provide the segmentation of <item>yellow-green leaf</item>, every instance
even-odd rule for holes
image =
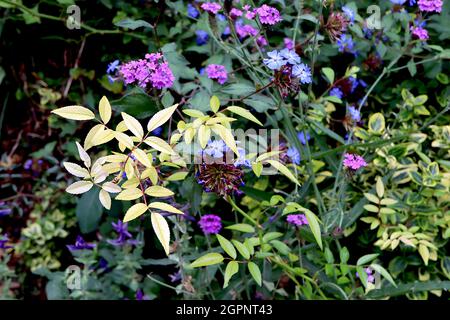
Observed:
[[[167,256],[171,252],[169,251],[170,239],[170,230],[168,225],[167,222],[163,216],[158,213],[152,211],[151,216],[151,220],[153,228],[154,231],[164,250]]]
[[[85,178],[89,176],[89,173],[87,169],[83,168],[77,164],[69,162],[63,162],[63,166],[65,167],[68,172],[77,177]]]
[[[236,251],[232,243],[228,240],[219,234],[216,235],[220,245],[225,252],[231,257],[234,259],[236,259],[237,255]]]
[[[112,113],[112,110],[109,102],[106,96],[103,96],[100,101],[99,104],[99,109],[100,117],[104,124],[106,124],[110,121]]]
[[[225,288],[228,286],[229,282],[233,275],[237,273],[239,269],[239,265],[238,262],[234,261],[230,261],[227,265],[225,270],[224,279],[224,283],[223,288]]]
[[[165,179],[168,181],[175,181],[184,180],[188,174],[190,172],[183,171],[181,172],[177,172],[173,174],[167,178]]]
[[[385,128],[385,119],[382,113],[376,113],[371,116],[370,115],[368,127],[369,127],[369,132],[373,133],[374,134],[380,135],[384,132]]]
[[[102,189],[99,194],[99,199],[102,205],[108,210],[110,210],[111,206],[111,198],[108,192]]]
[[[228,110],[243,117],[260,125],[260,126],[264,126],[263,125],[252,113],[245,109],[241,107],[235,106],[231,106],[226,109]]]
[[[89,168],[91,165],[91,160],[89,156],[85,150],[83,148],[77,141],[76,144],[80,158],[84,163],[87,168]]]
[[[427,264],[428,266],[428,262],[430,257],[430,253],[428,247],[422,244],[419,244],[418,250],[426,266]]]
[[[145,191],[146,194],[153,197],[166,197],[173,196],[174,194],[172,191],[164,187],[160,186],[149,186]]]
[[[172,206],[166,203],[160,202],[153,202],[149,204],[148,207],[153,209],[157,209],[168,212],[179,214],[184,214],[183,212]]]
[[[133,141],[130,136],[127,135],[121,132],[117,132],[116,130],[115,134],[115,138],[122,144],[126,147],[130,149],[133,149],[134,145]]]
[[[127,222],[135,219],[140,216],[148,210],[146,205],[142,203],[138,203],[130,207],[127,211],[123,220],[123,222]]]
[[[218,253],[209,253],[205,255],[200,257],[190,264],[190,267],[193,268],[207,266],[216,264],[221,263],[224,259],[222,255]]]
[[[225,143],[235,154],[239,155],[234,137],[230,130],[219,124],[215,124],[213,128],[218,133],[221,138]]]
[[[381,177],[378,176],[377,178],[376,187],[376,191],[379,198],[382,198],[384,194],[384,185]]]
[[[73,194],[80,194],[84,193],[88,191],[92,188],[93,184],[91,181],[78,181],[70,185],[66,188],[66,192]]]
[[[121,114],[126,126],[134,135],[140,139],[142,139],[144,135],[144,131],[142,126],[137,119],[123,112]]]
[[[198,140],[202,149],[205,149],[208,142],[210,138],[211,133],[211,129],[208,127],[204,125],[201,125],[198,130]]]
[[[175,153],[171,146],[165,141],[157,137],[152,136],[145,139],[144,142],[153,148],[161,152],[173,155]]]
[[[194,109],[183,109],[182,112],[191,117],[195,118],[199,118],[204,116],[204,113],[198,110]]]
[[[132,153],[136,158],[139,162],[141,162],[144,166],[148,167],[152,167],[152,163],[147,155],[143,150],[137,148],[133,150]]]
[[[270,164],[287,177],[292,181],[298,185],[300,185],[300,184],[296,178],[291,172],[289,169],[279,162],[274,160],[267,160],[266,162]]]
[[[159,111],[152,117],[148,123],[147,128],[149,132],[153,131],[154,130],[162,125],[169,120],[169,119],[175,111],[178,106],[178,104],[176,104],[163,110]]]
[[[101,186],[103,187],[101,188],[110,193],[117,193],[121,192],[121,187],[116,184],[115,184],[111,182],[106,182]]]
[[[247,248],[244,244],[238,241],[233,239],[234,240],[231,240],[233,244],[241,255],[245,258],[243,259],[249,259],[250,257],[250,253]]]
[[[128,201],[137,199],[143,196],[143,194],[141,190],[137,188],[127,188],[129,189],[125,189],[118,194],[115,199],[117,200]]]
[[[218,97],[216,96],[212,96],[210,100],[210,106],[211,110],[215,113],[219,110],[220,106],[220,101]]]
[[[258,266],[254,263],[250,261],[249,263],[248,261],[248,269],[253,278],[257,283],[260,287],[262,284],[262,278],[261,273]]]
[[[308,224],[316,240],[316,241],[321,249],[323,248],[322,243],[321,232],[319,224],[319,221],[317,217],[313,212],[308,209],[304,209],[301,211],[303,211],[305,215],[308,222]]]
[[[90,120],[95,118],[95,116],[93,112],[87,108],[80,106],[69,106],[60,108],[57,109],[52,111],[52,113],[56,114],[64,118],[74,120]]]

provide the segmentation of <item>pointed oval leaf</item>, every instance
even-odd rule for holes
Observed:
[[[123,112],[121,114],[126,126],[134,135],[140,139],[142,139],[144,135],[144,131],[142,126],[137,119]]]
[[[232,243],[221,235],[217,234],[217,238],[221,247],[228,255],[234,259],[236,259],[237,255],[236,251]]]
[[[267,160],[266,162],[270,164],[274,167],[284,175],[292,181],[298,185],[300,185],[300,184],[296,178],[288,168],[279,162],[274,160]]]
[[[260,125],[261,126],[263,126],[263,124],[249,111],[241,107],[235,106],[231,106],[226,109],[245,118]]]
[[[92,188],[93,184],[91,181],[78,181],[70,185],[66,188],[66,192],[73,194],[80,194],[84,193],[88,191]]]
[[[308,222],[308,224],[318,244],[321,249],[323,248],[322,243],[321,232],[319,224],[318,219],[314,213],[307,209],[305,209],[304,212]]]
[[[93,112],[87,108],[80,106],[66,106],[68,107],[64,107],[51,111],[51,112],[60,116],[67,119],[76,120],[90,120],[95,118],[95,116]]]
[[[236,248],[239,253],[245,258],[243,259],[249,259],[250,257],[250,253],[247,248],[244,244],[238,241],[233,239],[234,240],[231,240],[233,244]]]
[[[134,145],[132,138],[125,134],[124,133],[115,131],[114,136],[115,134],[115,137],[121,144],[130,149],[133,149]]]
[[[153,209],[157,209],[168,212],[179,214],[184,214],[183,212],[172,206],[166,203],[160,202],[153,202],[149,204],[148,207]]]
[[[85,150],[83,148],[77,141],[76,143],[77,147],[80,158],[84,163],[87,168],[89,168],[91,165],[91,160],[89,156]]]
[[[117,193],[121,192],[121,187],[116,184],[115,184],[111,182],[106,182],[101,186],[103,187],[101,188],[110,193]]]
[[[173,154],[177,154],[175,152],[169,144],[165,141],[160,138],[152,136],[145,139],[144,142],[153,148],[161,152],[173,155]]]
[[[190,267],[193,268],[207,266],[216,264],[221,263],[224,259],[224,258],[221,254],[217,253],[209,253],[205,255],[200,257],[190,264]]]
[[[102,189],[99,193],[99,199],[104,208],[105,208],[108,210],[110,210],[111,206],[111,198],[108,192]]]
[[[224,283],[223,288],[225,288],[228,286],[229,282],[233,275],[237,273],[239,269],[239,265],[238,262],[234,261],[230,261],[227,265],[225,270],[224,279]]]
[[[143,196],[142,192],[140,189],[136,188],[128,188],[130,189],[125,189],[118,194],[115,199],[117,200],[126,201],[134,200],[139,198]]]
[[[89,173],[87,169],[83,168],[77,164],[69,162],[63,162],[63,165],[68,172],[77,177],[85,178],[89,176]]]
[[[112,113],[112,109],[108,100],[106,96],[103,96],[100,101],[99,104],[99,109],[100,117],[104,124],[106,124],[110,121]]]
[[[154,130],[162,125],[169,120],[169,119],[175,111],[178,106],[178,104],[176,104],[163,110],[157,112],[149,121],[147,127],[148,131],[150,132]]]
[[[248,262],[248,269],[253,278],[260,287],[262,284],[262,276],[258,266],[254,263],[252,262]]]
[[[164,250],[167,256],[170,252],[169,248],[170,246],[170,230],[166,220],[163,216],[158,213],[154,212],[152,212],[151,217],[152,226],[154,231]]]
[[[146,153],[142,150],[137,148],[132,151],[132,153],[136,158],[139,162],[141,162],[144,166],[149,167],[153,167],[152,164],[152,163]]]
[[[127,222],[135,219],[140,216],[148,210],[146,205],[142,203],[139,203],[134,205],[128,209],[123,220],[123,222]]]
[[[169,197],[174,195],[174,191],[173,193],[171,190],[161,186],[149,186],[145,191],[146,194],[153,197]]]

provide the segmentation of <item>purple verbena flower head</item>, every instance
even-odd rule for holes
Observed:
[[[232,8],[230,11],[230,17],[234,19],[235,19],[242,16],[243,14],[244,13],[240,10],[236,8]]]
[[[227,81],[228,77],[227,70],[226,72],[225,66],[221,65],[213,64],[209,64],[205,69],[208,78],[212,79],[217,80],[219,84],[223,84]]]
[[[346,153],[345,155],[344,153],[344,158],[343,165],[348,169],[355,171],[363,167],[367,167],[367,164],[363,157],[360,156],[356,154]]]
[[[287,222],[296,226],[308,225],[308,222],[305,215],[303,214],[291,214],[289,215],[288,215],[286,220]]]
[[[243,21],[241,20],[237,20],[235,26],[236,32],[240,39],[243,39],[249,36],[255,36],[258,34],[258,30],[251,25],[249,24],[243,24]]]
[[[252,10],[250,6],[248,5],[244,5],[243,9],[246,11],[245,16],[247,19],[252,20],[255,18],[256,14],[256,10]]]
[[[262,48],[268,45],[268,41],[266,39],[262,34],[261,36],[259,36],[256,40],[257,45],[261,48]]]
[[[144,59],[130,61],[120,66],[119,71],[126,85],[134,83],[143,88],[146,88],[148,84],[158,89],[167,88],[172,86],[175,78],[168,64],[160,53],[154,53],[150,54],[146,54]]]
[[[206,2],[201,5],[201,7],[202,9],[213,14],[217,14],[220,9],[222,8],[220,4],[213,2]]]
[[[260,7],[256,9],[256,13],[258,14],[260,22],[263,24],[274,25],[282,20],[279,11],[275,8],[269,6],[265,4]]]
[[[426,12],[436,12],[440,13],[442,11],[443,1],[441,0],[418,0],[418,5],[420,10]]]
[[[95,248],[96,246],[96,244],[91,243],[87,243],[82,237],[81,235],[78,235],[76,239],[76,241],[74,245],[67,245],[67,247],[70,251],[87,250],[91,250]]]
[[[218,216],[213,214],[210,214],[202,216],[198,223],[200,227],[205,234],[218,234],[220,231],[222,227],[221,218]]]
[[[424,41],[428,40],[429,37],[428,32],[427,30],[419,26],[415,27],[411,27],[412,35],[419,39]]]

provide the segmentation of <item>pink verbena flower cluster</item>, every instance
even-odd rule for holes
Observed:
[[[208,78],[217,80],[219,84],[223,84],[227,81],[228,77],[227,72],[224,66],[215,64],[209,64],[205,69]]]
[[[360,156],[355,154],[346,153],[344,156],[344,160],[343,163],[344,167],[345,167],[352,170],[357,170],[360,168],[365,167],[368,165],[367,164],[363,157]]]
[[[282,20],[279,11],[276,9],[265,4],[255,10],[259,17],[261,23],[264,24],[274,25]]]
[[[291,214],[289,215],[288,215],[286,220],[287,222],[296,226],[308,225],[308,222],[305,215],[303,214]]]
[[[134,83],[143,88],[146,88],[148,84],[158,89],[167,88],[172,86],[175,78],[167,62],[161,53],[145,54],[145,59],[142,59],[130,61],[124,64],[119,67],[119,73],[122,77],[126,85]]]
[[[245,38],[249,36],[255,36],[258,34],[258,30],[251,25],[249,24],[243,24],[243,22],[239,20],[239,21],[236,22],[235,29],[237,34],[241,39]]]
[[[217,3],[213,2],[206,2],[201,5],[201,7],[202,9],[213,14],[217,14],[220,9],[221,9],[221,5]]]
[[[412,34],[416,37],[421,40],[426,40],[429,38],[428,31],[425,29],[421,27],[411,27]]]
[[[420,10],[423,11],[427,12],[431,12],[435,11],[436,12],[440,12],[442,11],[443,1],[441,0],[418,0],[418,5]]]

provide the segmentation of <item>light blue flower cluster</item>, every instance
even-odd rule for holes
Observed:
[[[279,51],[275,50],[268,52],[268,58],[263,59],[263,63],[271,70],[279,70],[284,66],[291,66],[291,74],[295,77],[299,79],[300,83],[304,84],[311,83],[312,79],[311,71],[309,67],[305,64],[301,63],[301,59],[297,53],[293,50],[286,48]]]

